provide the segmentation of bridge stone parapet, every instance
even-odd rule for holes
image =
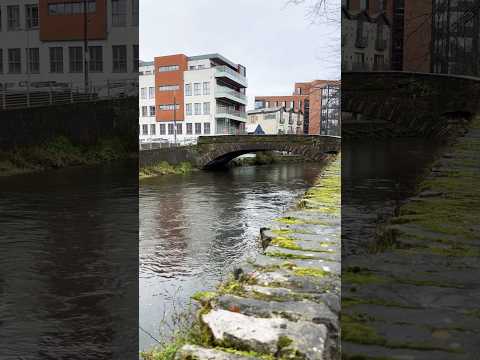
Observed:
[[[389,72],[348,72],[342,73],[342,136],[361,136],[379,133],[395,136],[423,136],[447,134],[480,111],[480,78],[434,74],[387,71]]]
[[[229,136],[211,136],[199,137],[198,143],[194,146],[178,147],[141,151],[140,156],[140,167],[149,166],[153,165],[162,161],[166,161],[172,164],[178,164],[184,161],[189,161],[197,167],[209,169],[222,166],[237,157],[244,154],[268,151],[283,151],[299,155],[308,160],[324,160],[329,154],[338,153],[340,150],[340,138],[333,136],[284,135],[263,135],[259,136],[249,135],[233,135]]]

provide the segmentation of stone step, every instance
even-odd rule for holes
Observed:
[[[177,353],[174,360],[193,360],[191,359],[200,360],[258,360],[258,357],[249,356],[245,356],[223,351],[222,350],[206,348],[194,345],[184,345]]]
[[[286,301],[283,302],[258,300],[231,295],[224,295],[216,299],[214,306],[226,310],[233,311],[232,309],[238,310],[238,312],[245,315],[266,318],[281,317],[291,321],[300,321],[298,320],[309,321],[318,324],[324,324],[333,333],[338,333],[339,329],[338,320],[338,316],[330,310],[326,304],[314,302],[308,300]]]
[[[202,315],[202,320],[212,332],[215,343],[221,346],[226,346],[237,349],[249,350],[265,354],[274,354],[279,357],[291,355],[295,355],[306,360],[324,360],[328,351],[327,336],[327,329],[324,325],[301,321],[293,322],[280,318],[258,318],[224,310],[213,310],[206,314]]]
[[[265,255],[288,260],[293,259],[301,259],[305,260],[310,259],[317,259],[331,261],[341,261],[341,256],[340,251],[328,252],[305,251],[299,250],[295,250],[283,248],[276,246],[268,246],[265,251]]]

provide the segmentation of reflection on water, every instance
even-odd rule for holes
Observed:
[[[368,243],[373,240],[376,225],[391,216],[396,203],[413,194],[418,178],[422,176],[440,148],[440,144],[428,139],[393,139],[384,141],[367,141],[345,140],[342,144],[342,258],[351,254],[364,252]]]
[[[269,166],[236,168],[223,172],[197,172],[184,176],[170,176],[148,179],[140,184],[140,326],[155,336],[162,330],[158,327],[164,313],[173,313],[172,300],[180,309],[187,303],[190,296],[197,291],[214,287],[229,270],[246,256],[257,250],[257,240],[260,227],[292,205],[294,201],[317,177],[321,168],[320,164],[280,164]],[[140,348],[144,349],[156,344],[153,339],[141,331],[140,336]]]
[[[134,304],[137,297],[138,249],[136,242],[138,238],[138,183],[136,162],[129,162],[109,166],[67,169],[42,173],[0,178],[0,344],[0,359],[94,359],[135,358],[138,350],[137,334],[138,322]]]

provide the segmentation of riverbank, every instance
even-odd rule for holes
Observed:
[[[73,144],[68,138],[60,136],[41,145],[20,147],[6,151],[0,151],[0,176],[8,176],[41,171],[81,165],[92,165],[122,159],[130,158],[136,156],[129,148],[122,139],[116,137],[103,139],[96,144],[91,146],[81,146]]]
[[[201,304],[196,320],[177,333],[173,341],[159,348],[143,354],[144,359],[257,359],[291,358],[324,359],[339,358],[338,315],[340,308],[340,157],[328,164],[314,185],[298,203],[296,207],[288,211],[270,225],[270,229],[261,229],[262,253],[251,259],[236,269],[228,280],[224,281],[215,292],[202,292],[195,294],[194,299]]]
[[[428,176],[419,183],[417,194],[397,209],[396,214],[382,229],[377,243],[369,254],[349,257],[344,261],[342,280],[342,351],[345,359],[470,359],[479,351],[478,338],[480,334],[480,309],[477,302],[480,291],[480,281],[478,274],[480,267],[480,241],[478,221],[480,217],[480,191],[477,186],[480,182],[480,117],[471,121],[468,133],[459,137],[433,165]]]

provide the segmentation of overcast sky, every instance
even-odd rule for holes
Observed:
[[[151,61],[156,56],[182,53],[191,56],[218,52],[235,63],[239,63],[247,67],[249,109],[253,107],[253,97],[260,95],[288,95],[292,93],[295,82],[310,81],[316,79],[340,79],[340,0],[330,0],[330,17],[335,16],[338,21],[327,21],[323,17],[314,24],[308,11],[310,0],[302,5],[287,5],[287,0],[174,0],[165,5],[165,1],[153,0],[140,0],[140,60]]]

